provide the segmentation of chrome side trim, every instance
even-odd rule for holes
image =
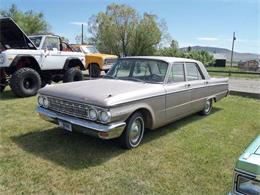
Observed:
[[[94,122],[86,120],[80,119],[62,114],[54,112],[44,108],[38,106],[36,110],[39,114],[44,120],[58,124],[58,120],[69,122],[76,130],[80,131],[82,131],[78,129],[82,128],[85,130],[83,130],[86,134],[90,134],[93,135],[93,133],[97,136],[104,139],[109,139],[119,137],[122,133],[126,124],[125,122],[117,122],[105,125],[106,124],[101,124]],[[104,137],[98,133],[107,133],[107,136]],[[76,128],[79,127],[81,127],[80,128]]]
[[[206,86],[204,86],[193,88],[182,89],[174,91],[168,93],[166,92],[162,94],[155,95],[147,97],[140,98],[134,99],[130,101],[126,102],[120,102],[116,104],[110,105],[110,109],[111,108],[119,106],[126,104],[127,104],[137,101],[145,100],[153,98],[155,98],[163,96],[170,95],[176,93],[180,93],[182,92],[191,90],[200,88],[204,88],[210,86],[225,85],[229,85],[228,84],[222,83],[220,84],[212,84],[210,85],[210,84]],[[212,94],[212,96],[214,96],[215,98],[215,96],[223,93],[227,93],[228,88],[227,90],[224,90],[220,92]],[[196,101],[198,100],[193,100]]]

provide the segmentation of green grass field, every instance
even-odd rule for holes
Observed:
[[[215,77],[225,77],[246,79],[255,79],[259,80],[260,78],[260,73],[259,75],[245,74],[241,74],[237,73],[237,74],[232,73],[230,76],[229,73],[222,73],[214,72],[210,72],[209,71],[210,76]],[[215,71],[215,70],[220,71],[230,71],[241,72],[245,72],[245,71],[240,69],[236,66],[237,67],[216,67],[208,66],[206,67],[208,71],[212,70]]]
[[[231,188],[234,163],[242,151],[260,132],[260,101],[234,96],[230,96],[215,104],[211,115],[204,117],[195,114],[172,124],[154,131],[145,133],[144,141],[141,146],[133,150],[122,150],[115,141],[106,141],[93,138],[77,133],[70,133],[40,119],[35,112],[36,102],[36,97],[20,99],[13,96],[9,90],[1,94],[0,107],[0,115],[1,119],[0,134],[0,194],[122,194],[226,194]]]

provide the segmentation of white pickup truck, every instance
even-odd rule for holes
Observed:
[[[82,80],[83,78],[82,70],[85,69],[85,57],[83,53],[73,51],[68,44],[62,41],[60,37],[55,35],[40,35],[27,37],[26,35],[11,18],[1,18],[0,21],[0,89],[1,93],[9,83],[14,94],[19,97],[26,97],[35,95],[40,88],[53,81],[56,82],[63,80],[63,82],[69,82]]]

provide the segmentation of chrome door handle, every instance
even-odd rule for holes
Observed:
[[[190,84],[185,84],[186,87],[190,87],[192,85]]]

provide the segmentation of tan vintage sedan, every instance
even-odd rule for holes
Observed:
[[[210,78],[204,66],[201,62],[189,59],[169,57],[128,57],[119,59],[118,61],[103,78],[92,80],[46,86],[39,91],[37,110],[41,117],[48,121],[52,122],[69,131],[78,131],[104,139],[118,138],[123,147],[128,148],[133,148],[138,146],[142,140],[145,129],[156,129],[193,113],[199,112],[204,115],[208,115],[211,111],[213,103],[228,95],[228,78]]]

